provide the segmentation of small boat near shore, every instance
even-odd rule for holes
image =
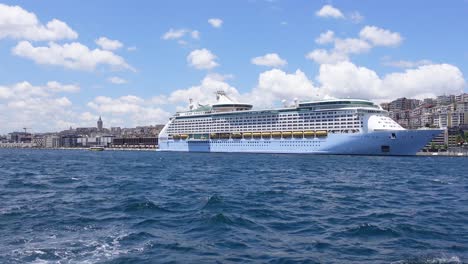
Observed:
[[[94,151],[103,151],[106,149],[104,147],[96,146],[92,147],[91,147],[87,150]]]

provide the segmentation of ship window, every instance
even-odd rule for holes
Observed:
[[[381,151],[384,153],[386,153],[390,152],[390,146],[386,145],[382,145],[381,147]]]

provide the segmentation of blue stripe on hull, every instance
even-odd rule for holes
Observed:
[[[160,151],[212,152],[236,152],[259,153],[296,153],[319,154],[338,154],[361,155],[414,155],[419,151],[434,137],[440,134],[441,130],[402,130],[400,131],[385,131],[368,133],[350,134],[328,134],[328,136],[323,138],[299,139],[270,139],[266,140],[260,139],[247,140],[241,139],[202,140],[198,141],[175,140],[160,141],[159,145]],[[395,137],[391,136],[394,132]]]

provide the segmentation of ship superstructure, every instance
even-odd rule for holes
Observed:
[[[176,113],[165,126],[159,136],[159,149],[165,151],[227,152],[287,153],[336,154],[386,155],[413,155],[420,150],[434,137],[441,133],[441,130],[406,130],[390,118],[387,111],[370,101],[355,99],[340,99],[304,102],[295,101],[294,105],[286,107],[274,109],[253,110],[252,105],[238,102],[230,98],[223,92],[217,92],[217,102],[212,105],[196,105],[191,101],[188,111]]]

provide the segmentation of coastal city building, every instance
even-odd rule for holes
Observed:
[[[112,127],[108,129],[104,127],[104,122],[100,116],[96,123],[96,127],[85,127],[71,128],[55,133],[38,133],[34,134],[27,132],[12,132],[5,136],[0,137],[1,146],[10,147],[21,147],[26,146],[40,148],[79,148],[102,147],[127,148],[156,148],[158,141],[157,137],[164,125],[138,126],[134,128],[130,128]]]
[[[405,98],[399,98],[391,102],[382,103],[381,107],[388,110],[390,117],[402,126],[411,129],[418,129],[426,127],[431,128],[441,128],[445,129],[445,133],[433,140],[430,145],[435,145],[440,147],[449,148],[458,146],[465,141],[465,134],[468,130],[468,94],[464,93],[459,95],[442,95],[435,98],[426,98],[422,100],[409,99]]]

